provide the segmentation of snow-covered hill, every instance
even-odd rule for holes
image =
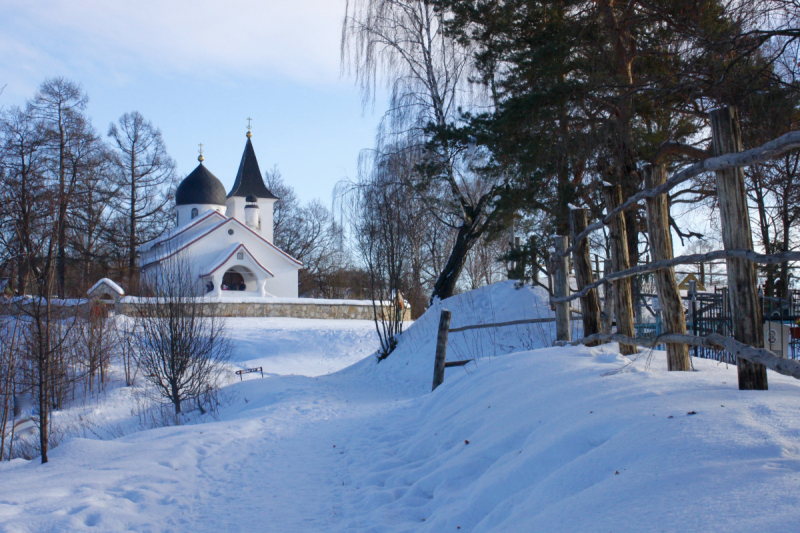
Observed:
[[[666,373],[663,353],[651,352],[631,362],[609,346],[597,348],[548,348],[550,327],[513,327],[452,334],[448,358],[478,358],[477,364],[447,370],[446,383],[430,394],[438,306],[409,327],[396,351],[383,363],[370,356],[339,372],[320,376],[328,367],[311,362],[316,351],[332,362],[339,342],[344,360],[375,341],[371,330],[338,334],[335,323],[293,334],[297,325],[285,324],[284,343],[269,341],[271,335],[255,322],[235,334],[251,346],[239,363],[246,367],[256,360],[267,370],[271,357],[279,358],[272,370],[280,369],[296,350],[309,360],[309,375],[270,376],[228,386],[233,402],[222,410],[219,421],[144,431],[109,441],[76,439],[53,450],[49,465],[18,461],[0,465],[0,531],[466,531],[796,531],[800,510],[800,383],[770,372],[770,392],[738,392],[735,368],[695,359],[696,373]],[[440,302],[453,312],[453,326],[548,315],[542,293],[503,283]],[[324,341],[325,335],[344,341]]]

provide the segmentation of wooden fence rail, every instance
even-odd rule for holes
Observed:
[[[635,266],[623,271],[610,273],[586,286],[582,290],[561,298],[552,297],[550,301],[554,303],[566,302],[578,299],[587,292],[600,286],[619,279],[652,272],[664,268],[687,264],[705,263],[719,259],[737,258],[747,260],[757,264],[777,264],[792,261],[800,261],[800,252],[781,252],[767,255],[758,253],[752,250],[740,250],[720,250],[702,254],[692,254],[680,256],[668,260],[656,261]]]
[[[463,366],[472,361],[474,359],[450,361],[446,361],[447,341],[448,343],[449,333],[461,332],[471,330],[512,326],[516,325],[548,323],[556,322],[556,317],[551,317],[524,319],[494,323],[471,325],[454,328],[450,328],[451,312],[444,308],[441,312],[438,332],[434,366],[434,373],[432,390],[435,390],[444,380],[444,372],[445,368]],[[574,312],[570,308],[567,312]]]
[[[546,317],[544,318],[526,319],[495,323],[472,325],[449,329],[450,333],[460,332],[469,330],[501,327],[526,324],[547,323],[556,321],[556,317]]]

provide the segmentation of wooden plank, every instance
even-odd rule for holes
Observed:
[[[471,362],[475,359],[469,359],[465,360],[461,360],[447,361],[445,363],[445,368],[456,367],[464,366],[470,362]]]
[[[450,328],[448,332],[452,333],[476,329],[480,329],[501,327],[526,324],[547,323],[556,321],[555,317],[545,317],[547,318],[524,319],[498,323],[493,323],[464,326],[456,328]]]
[[[440,319],[437,340],[433,378],[432,391],[436,389],[444,380],[444,374],[449,327],[451,318],[451,312],[446,309],[442,309]]]
[[[704,261],[708,262],[717,259],[739,258],[759,264],[774,264],[795,261],[800,261],[800,252],[781,252],[768,255],[756,253],[752,250],[719,250],[708,253],[683,255],[672,259],[640,264],[623,271],[606,273],[603,278],[562,299],[551,297],[550,301],[552,306],[561,301],[570,301],[580,298],[591,290],[609,282],[639,274],[654,272],[660,269],[685,264],[694,264]]]
[[[568,263],[569,257],[565,255],[558,255],[553,263],[554,271],[554,297],[566,297],[569,292],[569,280]],[[556,328],[556,339],[562,341],[571,341],[570,319],[569,302],[564,302],[555,304]],[[568,246],[568,237],[564,236],[554,236],[554,246],[556,254],[565,252]]]
[[[615,298],[615,309],[617,329],[618,333],[628,337],[635,337],[631,281],[628,277],[613,282],[613,290]],[[611,218],[608,225],[610,240],[610,252],[613,271],[619,272],[630,268],[630,263],[628,250],[626,226],[624,216],[620,213]],[[607,211],[611,214],[622,202],[622,194],[620,185],[603,186],[603,194]],[[632,355],[637,353],[637,348],[632,345],[620,344],[620,353],[624,355]]]
[[[658,269],[654,274],[665,333],[673,333],[686,334],[686,323],[683,304],[673,268]],[[646,199],[648,233],[653,261],[673,259],[673,250],[669,222],[669,208],[666,195]],[[668,371],[690,371],[691,367],[687,345],[670,343],[666,345],[668,367]],[[645,165],[644,170],[644,188],[654,188],[666,182],[666,168],[662,165]]]
[[[740,342],[758,348],[764,347],[761,313],[757,292],[756,270],[754,264],[745,260],[730,258],[726,260],[729,292],[733,314],[733,338]],[[716,171],[716,179],[722,236],[725,249],[753,250],[752,237],[743,170],[740,166]],[[715,156],[742,152],[741,135],[736,107],[726,107],[710,111],[713,152]],[[740,390],[768,390],[766,366],[738,358],[738,378]]]
[[[588,239],[584,239],[579,243],[573,242],[573,247],[577,247],[573,253],[573,260],[578,291],[594,281],[588,243]],[[582,322],[585,336],[600,332],[600,307],[597,289],[589,291],[585,296],[581,297]],[[588,209],[570,209],[570,218],[571,234],[573,239],[585,229],[588,223]]]

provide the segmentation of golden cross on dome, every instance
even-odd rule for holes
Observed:
[[[199,152],[198,161],[202,162],[204,161],[203,152],[203,145],[204,144],[200,143],[198,152]]]
[[[247,136],[249,139],[252,135],[251,130],[251,120],[252,120],[249,116],[248,119],[248,123],[247,130],[248,128]]]

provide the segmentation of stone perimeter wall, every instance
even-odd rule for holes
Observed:
[[[373,320],[374,316],[372,305],[341,305],[286,303],[249,302],[205,302],[201,304],[206,316],[213,315],[227,317],[282,317],[320,319],[340,319]],[[120,303],[117,306],[117,312],[129,316],[135,313],[134,304]],[[410,308],[406,308],[404,321],[411,320]],[[135,304],[140,307],[143,304]]]

